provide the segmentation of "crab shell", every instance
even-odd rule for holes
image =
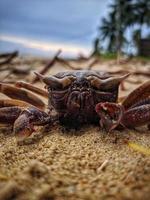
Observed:
[[[47,86],[49,94],[49,107],[53,106],[53,107],[57,112],[59,116],[60,121],[64,123],[73,124],[90,123],[98,121],[98,116],[95,111],[95,107],[97,103],[104,102],[116,102],[118,97],[118,90],[119,84],[129,75],[119,76],[121,77],[116,77],[109,75],[109,73],[97,71],[79,70],[80,71],[61,72],[53,76],[44,76],[40,74],[36,73],[36,74]]]

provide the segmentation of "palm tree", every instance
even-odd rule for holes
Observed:
[[[137,55],[139,55],[140,51],[139,53],[140,48],[140,44],[141,34],[141,30],[139,29],[135,30],[134,29],[132,36],[133,41],[137,49]]]
[[[108,39],[108,42],[107,51],[111,52],[115,52],[116,50],[116,44],[115,46],[116,40],[116,29],[115,22],[111,22],[113,21],[109,18],[110,19],[103,18],[102,21],[102,26],[99,27],[100,31],[100,41],[105,41],[103,40]]]
[[[136,0],[135,4],[134,5],[134,11],[135,19],[134,23],[137,23],[141,25],[142,26],[144,24],[150,25],[150,1],[148,0]]]
[[[93,52],[91,53],[91,57],[94,56],[100,56],[102,49],[100,42],[100,39],[98,37],[94,39],[96,40],[93,41]]]
[[[117,51],[119,55],[123,46],[127,41],[127,40],[124,34],[126,29],[127,24],[129,24],[132,22],[132,18],[130,14],[132,11],[132,1],[130,0],[125,0],[127,1],[121,0],[114,0],[114,3],[110,5],[111,10],[112,9],[107,18],[102,18],[102,24],[99,28],[100,32],[100,36],[102,41],[106,39],[108,40],[108,43],[107,50],[111,52],[115,52]]]
[[[122,48],[127,42],[127,41],[125,33],[128,27],[132,27],[133,29],[133,36],[132,40],[135,41],[140,40],[142,32],[143,26],[144,25],[150,26],[150,0],[114,0],[113,3],[108,7],[112,8],[107,17],[102,18],[102,24],[99,28],[99,32],[100,34],[99,36],[101,43],[106,40],[108,41],[107,51],[112,52],[117,52],[119,56],[122,50]],[[136,30],[134,24],[139,25],[139,28],[137,29]],[[136,47],[138,48],[140,46],[139,45]],[[135,42],[138,44],[140,43]]]

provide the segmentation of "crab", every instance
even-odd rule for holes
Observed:
[[[118,103],[118,92],[119,86],[130,74],[126,74],[121,76],[113,76],[106,72],[90,70],[78,70],[76,71],[70,71],[57,73],[56,75],[45,76],[36,72],[35,71],[36,76],[45,84],[46,91],[28,83],[19,80],[14,86],[0,82],[0,92],[11,98],[12,99],[0,99],[0,123],[13,125],[14,134],[21,138],[25,138],[31,135],[35,130],[36,126],[52,125],[57,120],[62,126],[75,129],[85,124],[98,124],[107,131],[111,131],[119,126],[126,127],[136,127],[136,126],[149,124],[150,120],[150,80],[135,90],[124,100],[122,104]],[[39,96],[41,96],[47,100],[48,100],[48,106]]]

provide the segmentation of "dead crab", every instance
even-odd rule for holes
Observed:
[[[46,124],[52,124],[54,116],[51,114],[55,112],[55,117],[62,125],[76,128],[85,123],[98,123],[100,117],[100,126],[109,131],[120,125],[124,127],[133,127],[145,124],[149,124],[150,120],[150,80],[132,92],[124,101],[121,105],[117,103],[118,95],[118,89],[120,84],[129,74],[118,77],[113,76],[105,72],[85,70],[61,72],[53,76],[44,76],[35,72],[35,73],[46,85],[47,92],[28,83],[22,82],[18,82],[13,86],[4,83],[0,83],[0,92],[13,99],[0,99],[0,123],[14,124],[13,128],[16,135],[26,137],[32,134],[34,130],[34,126],[42,126]],[[48,112],[46,112],[47,107],[43,101],[38,96],[32,93],[40,95],[48,99]]]

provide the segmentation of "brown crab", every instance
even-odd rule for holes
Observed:
[[[0,123],[5,123],[14,124],[13,128],[16,135],[26,137],[32,134],[35,126],[42,126],[46,124],[52,124],[54,119],[59,121],[62,125],[76,128],[83,124],[90,123],[98,123],[100,116],[100,125],[109,131],[115,128],[120,124],[124,126],[130,127],[129,118],[132,122],[133,126],[144,124],[149,124],[150,118],[150,102],[149,98],[150,94],[150,81],[149,81],[131,93],[121,105],[117,104],[118,94],[118,89],[121,82],[129,76],[128,74],[118,77],[113,76],[108,73],[104,72],[89,70],[80,70],[76,71],[61,72],[53,76],[44,76],[35,72],[35,73],[46,85],[47,92],[28,83],[22,82],[18,82],[13,86],[4,83],[0,83],[0,92],[13,99],[0,99]],[[46,113],[47,107],[43,101],[38,96],[32,93],[40,95],[43,97],[48,99],[48,111]],[[141,111],[141,117],[138,116]],[[140,101],[136,105],[136,101]],[[140,94],[140,97],[137,95]]]

